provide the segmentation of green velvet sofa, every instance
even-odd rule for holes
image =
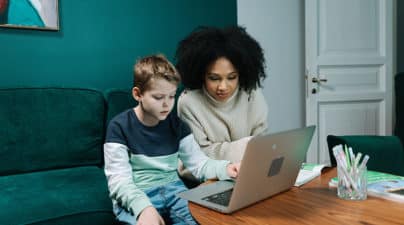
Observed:
[[[0,225],[6,225],[23,224],[50,225],[115,224],[105,176],[103,170],[103,147],[108,110],[106,98],[103,93],[95,90],[74,88],[8,88],[0,90]]]
[[[332,148],[337,145],[342,144],[352,147],[354,152],[361,152],[369,155],[370,157],[368,164],[368,169],[404,176],[404,150],[403,146],[404,140],[404,73],[400,73],[395,76],[395,107],[396,113],[394,135],[390,136],[362,135],[351,135],[347,136],[343,135],[328,135],[327,140],[331,162],[332,165],[336,166],[336,161],[332,153]]]

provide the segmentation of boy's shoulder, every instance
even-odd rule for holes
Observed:
[[[173,112],[171,112],[169,116],[165,120],[169,123],[176,135],[180,137],[180,139],[192,132],[191,131],[188,125],[181,120],[177,113]]]
[[[109,121],[109,125],[114,124],[118,124],[127,123],[128,120],[133,110],[133,108],[129,108],[131,109],[128,109],[124,111],[123,111],[116,115]]]
[[[166,121],[175,126],[175,127],[179,126],[182,122],[178,115],[179,114],[175,111],[177,110],[173,110],[165,120]]]
[[[128,109],[114,116],[109,122],[107,127],[106,134],[105,142],[110,142],[119,143],[124,145],[128,145],[128,141],[126,137],[128,135],[124,134],[126,133],[130,130],[129,127],[129,123],[131,115],[130,114],[133,109]]]

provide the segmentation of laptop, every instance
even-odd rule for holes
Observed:
[[[293,186],[296,180],[299,171],[304,160],[316,126],[307,127],[253,138],[248,142],[241,164],[238,176],[236,180],[231,180],[219,181],[197,187],[178,194],[178,196],[185,199],[198,204],[226,214],[230,213],[287,190]]]

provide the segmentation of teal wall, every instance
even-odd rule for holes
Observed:
[[[47,31],[0,28],[0,87],[19,86],[52,86],[85,87],[101,89],[131,87],[132,81],[132,69],[134,61],[141,56],[160,52],[165,54],[169,59],[173,59],[177,43],[197,26],[202,25],[224,26],[237,24],[237,17],[236,0],[133,0],[121,0],[117,1],[103,0],[59,0],[60,24],[60,31]]]

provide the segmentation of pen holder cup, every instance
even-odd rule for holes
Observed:
[[[355,169],[346,169],[339,166],[337,167],[338,179],[338,184],[337,189],[338,197],[342,199],[349,200],[363,200],[367,199],[367,170],[366,166],[361,168]]]

